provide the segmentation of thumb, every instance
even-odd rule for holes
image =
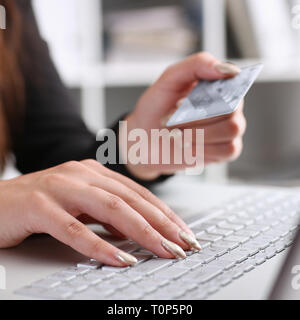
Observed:
[[[189,89],[193,83],[203,80],[215,80],[232,77],[236,75],[241,71],[239,67],[229,63],[225,63],[220,61],[207,52],[200,52],[202,53],[195,54],[187,58],[180,62],[169,67],[158,80],[154,85],[158,87],[171,92],[181,94]],[[182,97],[176,97],[177,99]]]

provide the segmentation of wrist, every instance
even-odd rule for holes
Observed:
[[[150,165],[142,164],[132,164],[128,158],[128,153],[132,145],[137,142],[128,141],[128,134],[133,130],[139,128],[136,118],[134,113],[130,113],[124,120],[127,124],[127,130],[124,130],[124,126],[121,127],[119,133],[120,137],[119,141],[120,141],[119,147],[120,153],[123,158],[127,159],[126,167],[130,174],[131,174],[138,179],[148,181],[155,180],[162,174],[156,170],[150,169]],[[127,143],[122,143],[122,141],[127,141]],[[126,148],[124,151],[124,146]]]

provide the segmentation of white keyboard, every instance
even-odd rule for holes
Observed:
[[[300,196],[292,193],[262,191],[244,195],[227,202],[221,206],[210,210],[208,218],[198,220],[197,215],[189,225],[196,235],[203,249],[201,252],[187,252],[187,258],[183,260],[174,260],[160,259],[130,240],[122,244],[121,248],[135,256],[139,260],[136,266],[125,268],[118,268],[105,266],[94,260],[88,260],[51,275],[16,291],[17,294],[43,299],[85,299],[108,300],[134,300],[138,299],[153,300],[176,299],[204,299],[266,262],[290,246],[299,227],[300,215]]]

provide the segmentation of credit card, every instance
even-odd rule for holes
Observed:
[[[263,64],[258,64],[251,66],[242,68],[241,72],[233,78],[214,81],[201,81],[192,91],[187,98],[184,99],[182,104],[178,109],[171,117],[167,123],[167,126],[174,126],[195,121],[207,119],[231,113],[235,111],[259,75],[263,68]]]

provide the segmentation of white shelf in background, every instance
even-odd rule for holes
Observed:
[[[144,85],[146,86],[152,84],[166,69],[169,66],[176,62],[175,60],[162,62],[142,63],[110,63],[104,64],[103,73],[104,81],[106,86],[129,86]]]
[[[123,63],[119,62],[90,65],[84,69],[77,68],[70,68],[70,70],[66,70],[64,80],[66,84],[72,87],[122,87],[143,86],[147,86],[153,83],[164,71],[167,67],[176,62],[175,60],[170,61],[146,63],[135,63],[127,62]],[[286,62],[280,61],[243,60],[234,60],[232,62],[240,66],[247,66],[253,64],[262,62],[265,66],[257,82],[263,82],[300,81],[300,59],[292,59]]]

